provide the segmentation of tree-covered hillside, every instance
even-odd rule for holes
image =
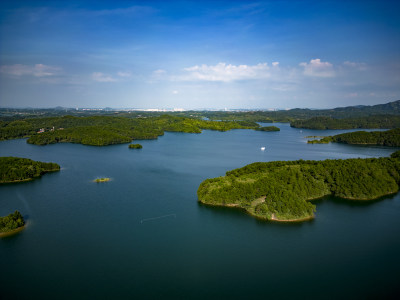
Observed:
[[[350,199],[367,200],[373,199],[399,191],[400,173],[399,151],[388,158],[355,159],[315,161],[281,161],[250,164],[242,168],[227,172],[226,176],[206,180],[202,182],[198,190],[198,197],[200,202],[211,205],[233,206],[242,208],[251,214],[257,217],[270,220],[298,220],[312,218],[315,211],[315,206],[307,201],[329,195]]]
[[[13,157],[0,157],[0,183],[16,182],[30,180],[36,177],[38,177],[47,172],[56,171],[60,170],[60,166],[55,163],[48,163],[31,160],[32,159]]]
[[[370,106],[357,106],[341,107],[330,109],[315,109],[297,108],[286,110],[262,111],[258,110],[252,111],[232,111],[202,112],[202,115],[207,117],[212,120],[242,120],[260,122],[293,122],[297,120],[306,120],[317,117],[323,117],[331,119],[347,119],[362,118],[379,115],[400,116],[400,100],[389,102],[389,103]],[[366,128],[382,128],[380,127],[363,127]],[[394,128],[392,127],[383,127],[386,128]],[[370,126],[374,126],[372,123]]]
[[[383,129],[400,128],[400,116],[392,115],[375,115],[373,116],[354,118],[336,119],[329,117],[315,117],[310,119],[302,120],[298,120],[291,122],[291,126],[296,128],[315,129],[321,130],[330,129],[354,129],[358,128],[373,129]]]
[[[319,143],[326,143],[333,142],[350,144],[369,145],[378,145],[385,146],[400,147],[400,128],[384,131],[375,131],[369,132],[363,131],[359,131],[348,133],[341,134],[333,136],[328,136],[318,140],[310,140],[307,142],[312,144]]]

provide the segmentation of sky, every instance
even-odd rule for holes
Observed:
[[[75,1],[16,1],[2,0],[0,4],[0,107],[83,107],[208,109],[329,108],[354,105],[371,105],[400,100],[400,1],[234,1]]]

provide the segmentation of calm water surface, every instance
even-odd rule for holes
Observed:
[[[157,299],[161,298],[182,299],[255,299],[263,298],[338,299],[357,299],[395,297],[399,291],[400,247],[400,195],[394,196],[368,203],[346,201],[329,197],[316,201],[317,213],[315,221],[297,224],[280,224],[258,221],[236,209],[206,207],[198,203],[196,193],[199,184],[206,178],[221,176],[227,171],[257,161],[367,157],[387,156],[397,149],[381,147],[361,147],[337,144],[321,145],[308,145],[304,136],[337,134],[345,131],[321,131],[290,128],[288,124],[277,124],[281,132],[262,132],[247,130],[235,130],[227,132],[205,131],[201,134],[168,133],[156,140],[139,142],[143,145],[143,150],[131,150],[126,144],[102,147],[67,144],[40,146],[30,145],[24,140],[0,141],[0,156],[15,156],[60,163],[62,171],[49,174],[31,182],[0,186],[0,215],[6,215],[18,208],[28,221],[28,227],[17,235],[0,239],[0,299]],[[92,183],[96,177],[110,177],[112,181],[104,183]]]

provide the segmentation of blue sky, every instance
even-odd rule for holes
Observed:
[[[211,108],[292,108],[296,107],[325,108],[353,105],[371,105],[400,99],[400,5],[398,1],[144,1],[2,1],[0,5],[0,107],[51,107],[180,108],[190,109]]]

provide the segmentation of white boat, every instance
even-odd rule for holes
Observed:
[[[265,147],[261,147],[261,150],[264,151],[265,149]]]

